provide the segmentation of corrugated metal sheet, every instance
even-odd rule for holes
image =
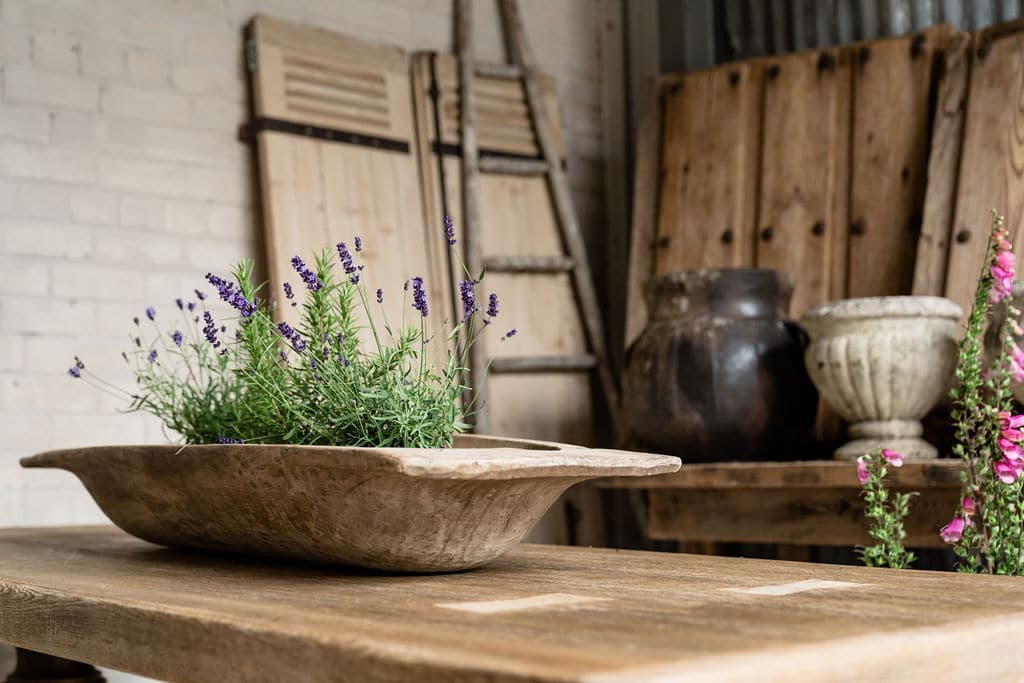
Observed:
[[[976,30],[1022,16],[1022,0],[659,0],[660,30],[663,71],[701,68],[728,61],[914,32],[934,24],[949,23],[962,30]]]

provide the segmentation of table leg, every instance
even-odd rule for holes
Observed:
[[[14,670],[7,678],[5,683],[104,683],[105,679],[96,668],[88,664],[65,659],[20,648],[16,648],[16,666]]]

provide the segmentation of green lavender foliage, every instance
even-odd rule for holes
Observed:
[[[477,310],[451,329],[447,339],[429,339],[423,316],[410,305],[407,290],[403,307],[418,319],[415,324],[388,321],[375,295],[371,303],[361,278],[336,277],[332,254],[326,250],[316,258],[315,272],[323,286],[315,291],[298,284],[295,297],[303,296],[301,322],[294,328],[307,348],[297,351],[275,323],[271,311],[262,302],[249,314],[207,326],[199,306],[193,313],[179,304],[181,320],[163,324],[161,317],[142,322],[132,351],[124,356],[133,365],[139,389],[131,395],[130,410],[150,412],[189,443],[238,442],[432,448],[452,446],[454,434],[468,430],[474,409],[466,384],[468,351],[489,321]],[[249,302],[256,302],[262,288],[252,282],[253,261],[243,261],[234,269],[234,288]],[[438,368],[430,361],[428,344],[452,344],[445,364]],[[87,380],[109,390],[116,389],[90,373]],[[475,291],[483,277],[482,273],[471,280]],[[171,336],[180,331],[180,346]]]
[[[917,557],[903,545],[907,535],[903,522],[909,512],[910,499],[918,493],[902,493],[889,491],[883,483],[887,470],[881,449],[876,454],[864,456],[863,461],[867,468],[868,478],[864,484],[861,494],[865,501],[865,513],[871,523],[869,534],[877,543],[858,549],[865,565],[871,567],[889,567],[899,569],[908,569]]]

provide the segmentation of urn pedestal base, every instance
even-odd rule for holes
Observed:
[[[887,420],[883,421],[868,421],[856,423],[850,426],[849,433],[852,439],[835,451],[834,458],[840,460],[854,460],[862,455],[875,453],[880,449],[890,449],[904,456],[905,460],[916,460],[936,458],[938,454],[938,449],[921,438],[923,431],[922,422],[915,420]]]

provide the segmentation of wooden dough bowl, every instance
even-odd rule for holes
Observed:
[[[556,499],[572,484],[595,477],[652,475],[677,471],[681,462],[672,456],[594,449],[543,442],[464,435],[449,449],[358,448],[280,445],[122,445],[51,451],[22,459],[22,466],[64,468],[79,477],[105,514],[121,529],[143,540],[167,546],[220,550],[398,572],[449,572],[477,567],[497,558],[518,543]]]

